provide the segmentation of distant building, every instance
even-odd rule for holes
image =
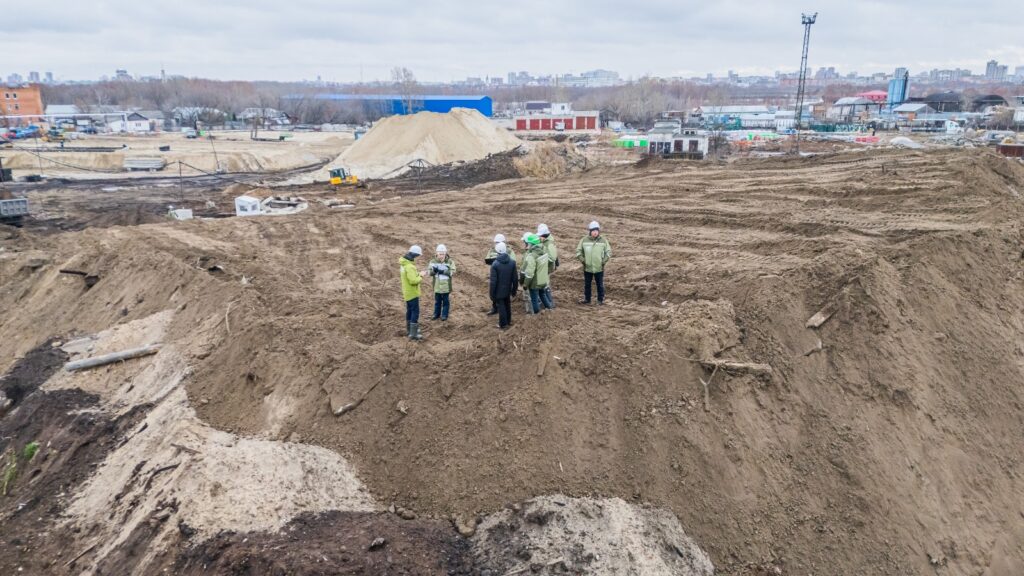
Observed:
[[[117,69],[115,72],[114,80],[121,81],[129,81],[133,79],[128,73],[126,69]]]
[[[23,116],[41,116],[44,112],[39,84],[2,87],[2,100],[0,100],[0,115]],[[27,118],[19,118],[13,120],[10,124],[28,124],[37,119]]]
[[[905,103],[898,106],[893,109],[892,112],[903,119],[913,121],[917,116],[935,114],[935,110],[931,108],[927,103]]]
[[[272,108],[267,108],[251,107],[245,109],[237,115],[238,120],[249,121],[256,119],[261,119],[265,124],[286,125],[290,123],[288,116],[279,110]]]
[[[646,151],[649,155],[672,156],[694,159],[703,159],[707,153],[709,140],[707,132],[692,128],[683,128],[680,121],[660,121],[647,133],[648,147]]]
[[[841,98],[825,113],[827,118],[843,122],[850,122],[867,117],[870,113],[881,111],[881,104],[872,100],[862,97],[856,96]]]
[[[909,86],[909,73],[904,67],[896,71],[903,70],[903,75],[895,77],[889,81],[886,101],[891,110],[905,102],[908,94]]]
[[[600,133],[600,113],[596,111],[573,111],[568,103],[552,103],[528,102],[525,110],[514,115],[513,119],[516,132],[528,133],[561,132],[573,132]],[[544,108],[530,110],[531,104],[544,104]]]
[[[1008,65],[1001,65],[995,60],[991,60],[986,65],[986,69],[985,76],[987,80],[998,82],[1005,81],[1008,69]]]
[[[397,115],[413,113],[424,111],[443,113],[449,112],[454,108],[463,108],[474,109],[487,117],[493,116],[493,102],[491,97],[482,95],[413,95],[405,97],[398,95],[376,95],[324,93],[312,96],[312,98],[322,100],[360,102],[379,106],[384,114]],[[300,96],[284,96],[288,100],[309,98],[305,95]]]
[[[618,73],[613,71],[599,69],[590,71],[584,72],[578,76],[567,74],[560,77],[558,81],[559,85],[570,87],[582,87],[587,88],[616,86],[622,83]]]
[[[40,83],[40,76],[39,72],[35,71],[30,71],[28,77],[28,82],[31,83]]]
[[[107,124],[108,129],[112,132],[141,133],[157,132],[162,126],[163,122],[163,117],[162,113],[155,113],[151,112],[147,113],[151,116],[160,116],[158,117],[150,117],[140,112],[134,112],[112,119],[108,119]]]
[[[875,103],[885,103],[887,99],[888,95],[886,91],[878,90],[871,90],[873,91],[868,91],[857,94],[856,96],[867,99]]]
[[[76,105],[50,104],[45,107],[45,115],[50,118],[51,122],[55,123],[66,122],[74,122],[76,119],[76,115],[82,114],[81,110]]]
[[[13,73],[7,76],[7,85],[17,85],[23,83],[23,77],[17,73]]]
[[[53,84],[54,82],[54,78],[53,73],[48,71],[49,72],[45,72],[45,83],[49,84]]]
[[[926,103],[936,112],[948,113],[959,112],[963,111],[964,102],[963,95],[957,92],[948,91],[930,94],[922,99]]]
[[[991,112],[993,108],[1008,107],[1009,105],[1006,99],[999,95],[995,94],[989,94],[976,97],[972,102],[972,110],[975,112]]]
[[[719,106],[705,105],[698,108],[695,115],[699,117],[704,125],[718,125],[733,126],[745,128],[775,128],[775,112],[767,106],[761,105]]]
[[[551,110],[551,103],[546,101],[529,101],[525,103],[524,109],[527,114],[540,114],[549,113]]]

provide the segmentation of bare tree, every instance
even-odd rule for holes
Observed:
[[[401,96],[404,113],[411,114],[415,111],[418,103],[415,97],[419,91],[418,83],[413,72],[407,68],[403,67],[394,67],[391,72],[392,80]]]

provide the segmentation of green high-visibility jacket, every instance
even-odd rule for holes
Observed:
[[[593,238],[588,235],[580,240],[576,250],[576,257],[584,266],[584,271],[592,273],[603,272],[605,265],[610,258],[612,254],[609,242],[603,235]]]
[[[456,272],[456,265],[454,261],[451,257],[446,255],[446,259],[442,261],[435,258],[431,259],[429,263],[429,273],[433,280],[433,288],[435,294],[441,294],[450,293],[452,289],[452,277]],[[436,269],[435,265],[445,265],[449,268],[445,271]]]
[[[548,238],[541,238],[541,245],[547,253],[549,261],[549,273],[553,273],[555,271],[558,260],[558,251],[553,236],[549,234]]]
[[[400,271],[403,296],[405,301],[409,301],[420,297],[420,284],[422,279],[413,262],[407,259],[404,256],[399,258]]]
[[[535,245],[527,250],[522,274],[523,278],[522,286],[526,289],[542,289],[547,287],[549,283],[549,258],[547,253],[543,247],[539,245]]]
[[[491,248],[488,252],[484,260],[487,265],[491,265],[497,257],[497,253],[495,249],[492,244]],[[507,246],[507,253],[511,260],[515,263],[516,261],[516,256],[514,251],[511,246]]]

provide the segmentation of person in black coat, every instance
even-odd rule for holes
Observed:
[[[495,302],[498,312],[499,319],[498,328],[505,329],[512,325],[511,312],[511,301],[518,291],[518,274],[516,262],[509,257],[505,243],[500,242],[495,247],[497,254],[495,261],[491,264],[490,279],[490,299]]]

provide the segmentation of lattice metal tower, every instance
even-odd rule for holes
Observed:
[[[804,31],[802,53],[798,84],[796,107],[794,114],[794,127],[796,131],[793,153],[799,154],[800,132],[802,121],[802,112],[806,89],[807,73],[807,66],[810,32],[811,26],[816,22],[817,12],[809,16],[805,14],[801,14],[802,24],[804,27]]]

